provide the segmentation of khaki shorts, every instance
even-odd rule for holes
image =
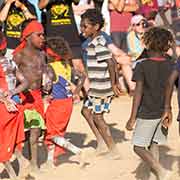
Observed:
[[[152,119],[150,120],[137,118],[137,120],[135,128],[133,135],[132,141],[133,145],[139,146],[142,147],[149,147],[152,142],[154,142],[158,144],[165,144],[167,140],[167,134],[166,136],[164,132],[163,134],[162,128],[161,119]]]

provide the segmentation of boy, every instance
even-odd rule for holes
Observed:
[[[180,45],[177,44],[177,53],[178,59],[174,68],[167,82],[165,93],[165,99],[164,112],[162,118],[167,124],[165,125],[168,126],[172,123],[172,118],[171,105],[171,101],[173,89],[175,83],[178,78],[178,101],[179,111],[178,115],[177,120],[179,123],[179,136],[180,134],[180,76],[179,78],[180,72],[180,55],[178,51],[179,51]]]
[[[105,121],[103,116],[104,112],[109,111],[109,107],[113,94],[119,95],[119,90],[116,84],[116,74],[114,62],[113,62],[111,53],[105,45],[106,41],[103,36],[99,35],[100,32],[104,24],[104,20],[101,13],[94,9],[88,9],[81,17],[81,25],[83,25],[82,29],[83,33],[86,38],[91,38],[91,40],[88,44],[87,50],[87,68],[88,76],[90,83],[90,88],[87,94],[87,98],[84,103],[82,110],[82,115],[84,116],[97,139],[98,146],[97,147],[98,153],[102,153],[103,149],[102,148],[103,140],[105,141],[112,156],[117,155],[117,149],[116,147],[108,126]]]
[[[41,91],[43,74],[49,73],[53,79],[53,73],[54,72],[50,73],[50,68],[48,68],[45,62],[45,55],[43,51],[45,39],[44,38],[44,31],[43,27],[40,23],[35,20],[25,21],[24,26],[25,26],[22,32],[21,44],[15,49],[14,54],[14,59],[19,68],[23,73],[23,74],[29,82],[29,86],[27,90],[21,93],[21,98],[24,108],[25,124],[25,128],[28,128],[30,131],[30,136],[29,141],[30,139],[31,159],[31,171],[38,172],[37,156],[38,140],[41,130],[45,128],[43,117],[43,113],[44,111]]]
[[[73,100],[78,96],[81,89],[83,85],[85,79],[85,75],[75,70],[71,67],[72,53],[70,48],[67,42],[61,37],[55,37],[53,38],[48,38],[47,41],[48,50],[47,53],[50,52],[49,49],[50,48],[52,52],[48,54],[49,58],[49,64],[54,71],[55,75],[55,79],[53,83],[52,89],[50,93],[51,99],[45,113],[47,130],[46,133],[46,141],[49,149],[48,156],[48,164],[52,164],[56,162],[58,156],[64,153],[64,148],[76,154],[80,155],[81,149],[75,146],[67,140],[64,137],[72,112],[73,104]],[[77,87],[72,91],[71,84],[72,73],[74,77],[78,77]]]
[[[173,46],[174,40],[171,32],[162,28],[157,27],[153,27],[148,30],[143,36],[143,42],[145,46],[146,58],[142,59],[142,61],[136,65],[135,71],[132,79],[136,82],[135,94],[134,94],[132,110],[130,118],[126,125],[127,130],[131,131],[136,121],[136,126],[134,132],[132,140],[134,146],[134,150],[136,154],[144,160],[157,176],[161,180],[168,180],[170,173],[161,166],[159,162],[158,155],[158,145],[164,143],[166,139],[167,131],[163,127],[164,122],[161,122],[161,116],[163,111],[164,105],[165,85],[169,76],[171,72],[173,63],[170,58],[166,54],[167,50]]]
[[[16,104],[19,100],[17,95],[22,91],[27,88],[28,84],[27,80],[26,80],[22,74],[16,67],[15,63],[11,60],[8,59],[4,56],[6,52],[6,47],[7,43],[2,33],[0,33],[0,103],[0,114],[1,118],[0,127],[0,162],[4,164],[9,174],[10,178],[14,180],[17,179],[16,173],[11,165],[10,160],[14,152],[19,160],[20,166],[20,171],[23,165],[24,167],[26,161],[20,152],[22,149],[22,144],[25,138],[24,133],[24,122],[23,111],[21,106]],[[16,85],[17,81],[19,82],[17,87]]]

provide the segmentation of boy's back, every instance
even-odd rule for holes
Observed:
[[[164,106],[164,101],[165,85],[168,78],[172,70],[173,62],[170,58],[159,59],[155,59],[151,58],[152,59],[145,59],[141,62],[137,64],[133,77],[133,80],[137,82],[138,81],[142,81],[143,83],[143,94],[140,107],[139,108],[138,115],[136,115],[140,118],[147,119],[151,119],[160,118],[162,114]]]

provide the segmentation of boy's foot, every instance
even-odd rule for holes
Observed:
[[[30,166],[30,162],[26,159],[24,158],[23,162],[19,162],[19,172],[18,177],[22,178],[27,176],[28,175],[30,171],[29,166]],[[17,159],[20,161],[23,161],[21,160]]]
[[[100,156],[104,154],[106,151],[107,153],[107,147],[104,141],[100,142],[99,142],[97,146],[95,154],[97,155],[95,156]]]
[[[166,170],[164,174],[164,176],[163,174],[160,178],[159,176],[159,180],[170,180],[172,175],[172,172],[168,170]]]
[[[104,157],[111,160],[120,160],[121,158],[121,157],[117,148],[115,148],[111,150],[107,153],[106,154]]]
[[[47,160],[42,166],[43,171],[49,171],[51,169],[55,169],[56,167],[53,161]]]

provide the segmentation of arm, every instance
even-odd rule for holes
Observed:
[[[8,13],[12,3],[16,1],[14,0],[7,0],[7,1],[4,6],[0,12],[0,21],[3,22],[7,19]]]
[[[111,9],[121,12],[122,12],[125,6],[125,0],[109,0],[110,5]]]
[[[28,82],[23,75],[19,70],[16,70],[16,77],[19,83],[19,85],[13,90],[9,91],[9,95],[10,97],[14,95],[18,94],[28,88]]]
[[[73,3],[72,2],[72,7],[74,12],[76,15],[80,15],[84,13],[87,9],[93,9],[94,8],[94,4],[92,0],[90,4],[80,5],[76,5]]]
[[[129,130],[133,130],[133,127],[135,123],[138,110],[139,106],[141,102],[141,100],[143,93],[143,81],[137,81],[136,83],[136,87],[134,93],[132,108],[130,118],[128,121],[126,125],[126,129]]]
[[[134,12],[138,10],[139,6],[137,3],[132,3],[134,4],[125,4],[123,11],[126,12]]]
[[[18,0],[15,1],[15,6],[21,9],[26,19],[36,19],[36,16],[32,15],[28,8],[22,3]]]
[[[110,59],[106,60],[106,61],[108,65],[108,68],[110,76],[112,87],[113,91],[115,95],[115,96],[119,96],[121,93],[119,87],[119,83],[117,82],[120,82],[116,79],[118,79],[118,74],[117,74],[118,72],[117,67],[114,60]]]
[[[53,69],[50,65],[45,65],[43,72],[42,83],[42,87],[43,93],[48,94],[50,94],[53,84],[53,81],[57,80],[54,78],[56,78],[55,73]]]
[[[40,10],[41,9],[42,9],[46,7],[50,1],[51,0],[39,0],[38,6]]]
[[[162,122],[165,127],[168,127],[172,122],[172,118],[171,105],[171,101],[172,95],[174,84],[178,76],[179,72],[176,70],[174,70],[171,74],[167,82],[165,90],[165,99],[164,112],[161,119],[162,119]]]
[[[74,95],[78,95],[84,84],[84,82],[86,78],[85,74],[74,69],[71,70],[73,70],[73,74],[78,77],[78,81],[75,89],[73,93]]]

